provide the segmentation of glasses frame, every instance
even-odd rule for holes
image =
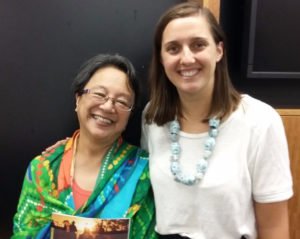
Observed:
[[[116,104],[118,101],[118,99],[111,97],[106,94],[105,93],[105,97],[103,97],[94,93],[93,90],[98,89],[96,88],[85,88],[87,89],[82,89],[79,93],[80,96],[86,94],[88,94],[93,95],[93,96],[98,98],[99,102],[101,105],[106,103],[109,99],[111,101],[115,109],[122,111],[128,112],[132,111],[134,106],[133,104],[130,106],[124,103],[121,104],[129,108],[127,109],[118,107]]]

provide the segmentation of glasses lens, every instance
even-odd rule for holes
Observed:
[[[128,104],[127,102],[116,99],[115,102],[115,107],[120,110],[125,111],[130,111],[132,108],[132,106],[129,106],[129,102]]]
[[[97,102],[102,104],[106,102],[108,98],[107,97],[105,94],[105,93],[94,91],[93,92],[92,90],[91,95],[96,102],[97,100]]]
[[[86,92],[90,94],[97,103],[102,104],[106,103],[109,100],[111,100],[115,108],[122,111],[131,111],[133,107],[132,104],[129,103],[128,100],[122,97],[120,98],[115,98],[117,99],[108,96],[106,92],[103,89],[99,88],[94,88],[96,89],[91,89]]]

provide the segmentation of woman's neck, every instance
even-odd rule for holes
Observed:
[[[90,165],[91,166],[100,166],[101,164],[102,159],[103,159],[107,152],[111,147],[113,143],[113,142],[98,141],[92,140],[87,137],[84,136],[86,135],[79,135],[77,142],[76,155],[77,160],[77,164],[85,164],[86,166]]]
[[[83,189],[91,191],[95,186],[96,181],[101,167],[102,162],[110,148],[112,147],[113,142],[107,143],[96,142],[83,135],[79,135],[77,139],[77,143],[76,150],[74,153],[74,179],[77,184]]]
[[[210,111],[211,99],[210,97],[190,96],[181,96],[180,98],[181,104],[182,116],[179,120],[181,125],[181,129],[186,132],[193,133],[199,133],[204,132],[208,130],[208,124],[204,122],[202,122],[206,119],[209,112]]]

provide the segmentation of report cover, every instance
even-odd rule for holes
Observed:
[[[129,239],[130,219],[124,218],[110,219],[88,218],[64,214],[52,213],[51,234],[51,239]]]

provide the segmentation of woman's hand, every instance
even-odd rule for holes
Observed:
[[[46,148],[42,153],[42,155],[46,155],[45,154],[53,152],[53,150],[54,150],[58,147],[62,145],[66,144],[66,143],[69,138],[68,137],[62,140],[57,141],[56,143]]]

